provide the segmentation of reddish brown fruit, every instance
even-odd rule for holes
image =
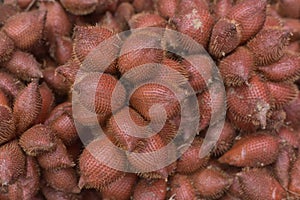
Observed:
[[[213,72],[214,64],[212,60],[208,57],[204,55],[193,55],[185,57],[188,60],[184,60],[182,63],[183,67],[188,71],[189,78],[189,82],[191,86],[195,91],[197,93],[199,93],[206,89],[211,83],[212,81]]]
[[[8,191],[8,192],[9,199],[15,199],[32,200],[36,198],[33,198],[37,195],[39,188],[39,179],[40,179],[39,175],[40,171],[39,172],[39,167],[34,157],[27,156],[26,159],[26,170],[24,174],[13,184],[9,186]]]
[[[189,174],[194,172],[199,169],[204,167],[208,164],[209,156],[203,157],[205,158],[200,158],[200,149],[203,142],[203,139],[201,138],[195,138],[193,142],[189,148],[184,152],[178,160],[177,163],[177,167],[176,171],[179,173],[184,174]]]
[[[47,170],[43,172],[43,176],[45,181],[53,188],[59,191],[66,192],[74,193],[78,193],[81,191],[80,190],[77,185],[77,178],[75,169],[71,168],[63,168],[65,169],[61,169]]]
[[[297,131],[292,129],[292,128],[287,127],[283,127],[278,131],[278,135],[281,140],[283,143],[293,147],[293,148],[297,149],[299,147],[299,143],[300,141],[298,139],[298,133]]]
[[[10,74],[5,72],[0,72],[0,89],[4,91],[7,96],[13,99],[16,97],[23,86],[23,84],[17,79]]]
[[[75,58],[74,58],[70,60],[63,65],[60,66],[56,68],[55,72],[63,76],[67,81],[68,82],[72,84],[75,82],[76,76],[79,70],[81,64],[79,60]]]
[[[289,176],[290,174],[290,179],[289,188],[288,186],[289,191],[290,191],[298,195],[300,194],[300,186],[299,182],[300,178],[299,180],[300,174],[300,156],[298,155],[297,159],[292,166],[291,170]]]
[[[26,129],[33,125],[41,110],[42,103],[41,94],[40,94],[37,81],[35,81],[30,83],[27,87],[22,90],[17,97],[14,103],[13,112],[16,125],[17,131],[18,134],[22,134]]]
[[[36,10],[28,12],[23,12],[15,15],[7,20],[3,29],[8,36],[12,39],[17,47],[24,50],[32,48],[38,41],[42,39],[44,27],[45,23],[46,13],[45,11],[41,11]]]
[[[103,0],[98,0],[98,2],[95,12],[97,14],[102,14],[108,11],[111,12],[115,12],[116,9],[119,2],[119,0],[113,0],[109,1]]]
[[[177,200],[182,200],[186,199],[195,200],[197,199],[196,194],[196,192],[191,181],[189,177],[184,175],[177,174],[173,177],[171,178],[170,183],[169,197],[175,197],[176,199]]]
[[[10,59],[12,54],[14,50],[14,43],[2,30],[0,33],[0,62],[6,61]]]
[[[96,26],[76,26],[74,30],[74,48],[73,46],[74,53],[81,63],[83,62],[88,54],[93,51],[93,49],[97,48],[97,50],[93,55],[89,55],[89,59],[93,59],[87,63],[90,63],[83,66],[83,67],[88,70],[102,72],[104,71],[108,73],[116,73],[116,69],[115,65],[114,60],[117,56],[119,51],[119,41],[116,40],[116,37],[110,38],[115,35],[112,31],[104,27]],[[107,40],[110,40],[110,46],[104,46],[108,43],[102,43]],[[96,47],[101,43],[101,49]],[[113,45],[111,45],[111,42],[116,43]],[[101,50],[105,47],[105,51]],[[102,59],[98,59],[100,55]]]
[[[140,179],[135,188],[133,194],[133,199],[138,200],[150,200],[154,199],[159,200],[163,200],[166,198],[167,188],[167,184],[165,180],[156,180]]]
[[[244,83],[248,83],[248,79],[249,80],[254,68],[254,59],[252,54],[249,50],[244,47],[240,47],[234,52],[232,54],[221,60],[219,67],[221,74],[227,86],[235,86],[240,85]]]
[[[107,139],[103,138],[102,139],[98,139],[91,142],[85,149],[81,155],[79,159],[79,166],[81,174],[78,186],[81,188],[85,187],[88,188],[94,188],[100,190],[105,188],[111,183],[119,179],[125,175],[124,172],[111,168],[103,162],[103,161],[111,165],[117,166],[119,168],[126,167],[124,166],[125,160],[125,155],[120,151],[112,146]],[[110,158],[113,154],[113,159]],[[101,161],[98,159],[101,158]]]
[[[10,107],[10,103],[7,95],[0,89],[0,106],[5,106]]]
[[[119,109],[124,105],[126,97],[126,91],[123,85],[114,77],[108,74],[93,73],[87,75],[81,79],[81,81],[74,86],[75,91],[79,93],[79,99],[82,104],[91,111],[95,111],[98,114],[102,114],[106,115],[111,113]],[[113,91],[114,93],[114,99],[113,96]],[[94,93],[96,95],[91,95]]]
[[[118,68],[122,75],[126,73],[126,79],[130,80],[130,82],[135,83],[143,81],[153,77],[158,73],[152,67],[154,63],[161,63],[163,56],[163,52],[161,46],[161,35],[154,32],[150,32],[142,29],[143,30],[137,30],[127,38],[121,48],[120,55],[118,62]],[[147,64],[149,65],[146,67],[140,67]]]
[[[127,2],[122,2],[118,7],[114,15],[120,26],[122,26],[122,27],[124,31],[127,27],[128,29],[128,24],[127,24],[132,15],[135,13],[134,8],[132,4]]]
[[[214,1],[212,7],[213,5],[213,11],[216,17],[219,18],[225,17],[229,11],[232,7],[233,5],[233,1],[231,0],[216,0],[218,1]]]
[[[56,1],[42,1],[39,8],[42,10],[46,10],[47,14],[45,26],[45,34],[50,43],[53,43],[56,37],[63,36],[69,36],[71,32],[72,28],[72,26],[65,11],[60,4]]]
[[[45,185],[44,184],[41,188],[43,195],[47,200],[78,200],[82,199],[81,195],[72,193],[69,193],[58,191],[52,188]]]
[[[34,126],[26,131],[22,134],[19,140],[19,143],[23,150],[25,151],[27,155],[32,156],[36,156],[41,154],[47,152],[54,150],[56,146],[54,139],[53,131],[48,127],[44,125],[40,124]]]
[[[277,178],[283,188],[288,189],[288,187],[290,179],[290,173],[289,173],[292,166],[292,164],[295,160],[296,158],[295,151],[292,147],[287,145],[288,146],[283,146],[280,150],[278,157],[275,163],[274,164],[274,171]]]
[[[158,134],[166,145],[174,141],[172,141],[177,134],[178,130],[178,128],[176,124],[171,120],[167,120],[164,124],[158,123],[154,123],[150,126],[152,131],[145,134],[151,134],[155,133]],[[149,138],[149,135],[148,136]]]
[[[114,182],[110,184],[101,192],[102,196],[103,199],[106,200],[112,199],[125,200],[130,199],[134,186],[137,181],[137,176],[134,174],[126,174],[125,176]]]
[[[287,31],[283,30],[279,28],[276,28],[272,29],[264,29],[259,32],[254,38],[247,43],[247,46],[249,49],[253,54],[255,58],[255,61],[257,65],[268,65],[277,61],[283,56],[285,46],[287,46],[290,35],[291,34]]]
[[[95,117],[95,113],[89,110],[79,102],[73,102],[73,107],[76,108],[75,112],[73,114],[74,122],[75,120],[77,125],[78,123],[84,126],[88,126],[93,127],[99,125],[103,128],[104,126],[105,128],[106,123],[108,120],[110,116],[110,114],[107,115],[103,114],[99,114],[96,116]]]
[[[263,66],[258,68],[259,72],[260,70],[266,78],[272,81],[280,82],[284,81],[288,81],[292,82],[298,79],[300,75],[300,56],[295,55],[286,53],[278,62],[277,62],[267,66]]]
[[[271,97],[272,99],[273,97],[273,102],[276,108],[281,108],[291,102],[297,98],[299,91],[296,85],[292,83],[280,83],[266,82],[266,85],[270,93]]]
[[[219,162],[240,167],[259,167],[271,164],[277,159],[279,151],[279,141],[276,137],[262,133],[258,134],[254,134],[247,136],[245,136],[234,144],[232,148],[228,151],[221,157],[219,158]]]
[[[42,168],[46,170],[63,168],[72,167],[74,166],[74,164],[68,153],[66,148],[62,141],[58,139],[55,140],[56,148],[51,152],[45,153],[37,157],[39,164]]]
[[[270,113],[272,114],[268,117],[267,121],[267,125],[266,129],[272,132],[273,130],[278,131],[284,124],[284,122],[286,118],[286,114],[284,110],[282,109],[278,109],[280,110],[275,110]]]
[[[65,113],[72,115],[72,103],[68,101],[65,102],[60,104],[55,107],[51,112],[49,116],[45,122],[44,124],[50,126],[51,123],[53,122],[59,117]]]
[[[28,81],[34,78],[42,78],[43,76],[42,71],[41,73],[40,65],[32,55],[28,53],[23,52],[16,50],[13,54],[11,59],[3,64],[4,67],[19,78],[23,80]]]
[[[124,149],[129,151],[133,151],[136,147],[137,146],[140,139],[138,136],[145,136],[148,134],[146,133],[141,133],[141,129],[133,127],[135,126],[144,127],[142,126],[147,126],[148,122],[144,120],[142,116],[130,107],[124,107],[124,108],[112,116],[108,121],[107,126],[109,138],[118,146]],[[127,114],[129,114],[128,118]]]
[[[169,119],[175,116],[179,113],[179,103],[173,91],[165,86],[153,83],[148,83],[150,84],[145,84],[135,90],[133,94],[131,95],[130,100],[131,105],[144,117],[148,120],[160,121],[164,115]],[[158,104],[160,106],[153,106]]]
[[[182,64],[177,61],[173,59],[168,58],[164,58],[161,64],[161,68],[157,70],[157,75],[151,80],[155,81],[165,83],[169,85],[174,85],[175,82],[176,84],[176,86],[183,86],[188,83],[189,73],[189,72]]]
[[[288,47],[287,45],[287,51],[294,52],[300,52],[300,42],[299,41],[295,41],[291,43],[290,43]]]
[[[4,143],[14,138],[16,134],[15,133],[15,129],[16,131],[13,115],[12,110],[8,107],[4,105],[0,105],[0,128],[1,126],[0,133],[0,144]]]
[[[267,0],[245,0],[239,3],[238,3],[229,10],[227,16],[228,19],[233,20],[241,27],[241,43],[245,42],[246,41],[255,35],[263,26],[265,21],[266,15],[266,10]]]
[[[225,105],[226,100],[224,88],[220,85],[220,84],[216,83],[210,86],[210,90],[206,90],[202,93],[198,94],[197,97],[199,109],[199,117],[200,115],[199,122],[199,131],[203,130],[204,129],[209,125],[214,125],[220,121],[218,120],[222,120],[223,112],[225,111],[226,103]]]
[[[174,23],[177,30],[178,31],[189,36],[204,47],[206,47],[208,43],[210,34],[213,26],[214,20],[212,16],[209,12],[207,8],[203,7],[199,7],[193,3],[189,2],[185,2],[188,4],[184,4],[182,0],[177,7],[180,8],[180,9],[171,20]]]
[[[52,67],[47,67],[42,71],[44,79],[48,86],[57,94],[63,95],[67,94],[71,86],[70,82],[65,79],[60,73],[56,73],[56,68]]]
[[[242,199],[256,200],[259,199],[269,199],[278,200],[285,199],[286,197],[286,192],[273,176],[265,169],[252,169],[247,171],[239,173],[237,175],[242,187],[243,194],[242,195]]]
[[[156,3],[157,9],[160,15],[161,16],[165,18],[171,18],[175,15],[176,9],[177,11],[178,0],[158,0]]]
[[[77,132],[74,121],[73,116],[67,113],[63,113],[62,115],[57,118],[52,122],[50,126],[56,136],[60,138],[64,143],[66,145],[68,145],[74,142],[78,137]]]
[[[279,0],[277,4],[277,9],[279,14],[285,17],[294,18],[299,18],[300,16],[300,1],[298,0]]]
[[[215,57],[219,58],[223,57],[235,49],[241,42],[242,37],[241,32],[241,28],[237,23],[233,21],[233,22],[228,19],[224,18],[218,20],[216,24],[214,26],[211,34],[209,46],[209,53]]]
[[[227,121],[225,121],[224,126],[215,146],[212,153],[216,155],[220,155],[228,151],[231,147],[234,141],[234,139],[236,135],[235,131],[231,123]]]
[[[33,6],[35,2],[31,0],[18,0],[16,1],[19,8],[20,7],[22,9],[27,9],[25,8],[29,9],[32,5]]]
[[[271,101],[269,92],[267,87],[265,83],[260,80],[257,76],[253,76],[249,81],[249,85],[244,85],[240,87],[236,88],[229,88],[227,91],[228,113],[230,115],[230,119],[233,124],[237,126],[241,129],[247,129],[247,126],[240,126],[244,123],[249,123],[255,125],[260,126],[264,129],[266,126],[267,114],[271,107]],[[239,122],[243,122],[240,125]],[[242,107],[239,105],[244,105]]]
[[[106,12],[104,16],[101,19],[99,23],[99,26],[104,27],[111,30],[115,33],[118,33],[123,31],[124,29],[117,19],[115,19],[117,18],[110,13],[111,12]]]
[[[58,64],[63,64],[67,62],[72,56],[73,44],[73,40],[72,42],[71,38],[63,36],[57,36],[54,41],[55,42],[51,43],[50,51],[50,55],[56,60]]]
[[[163,28],[165,27],[167,23],[166,20],[159,15],[158,14],[144,13],[140,13],[132,16],[128,22],[130,29],[142,28],[151,27],[159,27]]]
[[[1,12],[0,21],[0,26],[4,25],[7,19],[12,16],[16,14],[18,11],[17,7],[12,5],[6,4],[1,4],[0,7],[0,14]]]
[[[89,14],[96,10],[96,7],[98,3],[98,0],[89,0],[85,1],[75,0],[60,0],[61,3],[66,10],[75,15],[84,15]]]
[[[205,169],[192,175],[192,179],[196,190],[202,198],[215,199],[221,197],[231,184],[232,181],[226,173],[217,168],[211,167],[210,166]]]
[[[25,171],[25,165],[26,159],[24,154],[23,153],[16,140],[5,144],[0,147],[0,158],[2,162],[1,166],[0,175],[0,185],[2,186],[6,186],[16,181],[19,176],[22,175]]]
[[[285,18],[284,20],[283,18],[284,24],[284,29],[290,31],[292,33],[291,40],[292,41],[296,41],[300,39],[300,24],[299,19],[295,19]]]
[[[271,7],[267,7],[267,14],[266,19],[264,25],[262,29],[277,28],[282,28],[283,26],[282,18],[281,18],[276,14],[278,13],[274,14],[273,14],[271,10]]]
[[[135,9],[135,11],[139,13],[139,12],[148,11],[153,11],[154,9],[154,1],[152,0],[133,0],[132,4]]]
[[[291,124],[292,127],[296,129],[298,126],[299,128],[299,123],[300,117],[299,113],[300,109],[300,93],[297,98],[292,102],[284,106],[284,110],[286,113],[286,122],[290,124]]]
[[[35,124],[44,123],[44,122],[49,115],[54,106],[54,101],[55,99],[53,94],[50,88],[49,88],[45,82],[44,82],[40,85],[39,90],[39,91],[41,95],[42,101],[42,105],[41,110],[35,122]]]
[[[173,171],[174,167],[171,163],[171,166],[167,166],[170,160],[175,160],[176,150],[174,145],[167,149],[162,149],[165,145],[163,139],[157,134],[143,140],[144,145],[140,145],[134,152],[137,154],[126,154],[129,161],[139,175],[145,178],[154,179],[152,178],[161,179],[166,179]],[[157,162],[162,166],[166,166],[154,171],[153,168],[157,167]]]

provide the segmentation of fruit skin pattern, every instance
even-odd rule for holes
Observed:
[[[0,200],[22,199],[27,200],[80,200],[175,199],[265,200],[300,199],[300,93],[300,0],[91,0],[56,0],[50,1],[18,0],[14,1],[4,0],[0,7]],[[179,97],[169,88],[154,82],[162,79],[172,85],[183,86],[187,81],[195,93],[200,117],[196,136],[187,150],[175,161],[157,170],[145,172],[149,164],[147,157],[131,158],[130,153],[150,153],[172,143],[174,150],[155,157],[155,164],[176,157],[176,150],[182,148],[173,140],[176,136],[184,115],[181,110],[182,103],[189,100],[182,89]],[[215,129],[221,122],[213,119],[213,114],[220,115],[226,101],[226,118],[217,142],[208,155],[200,159],[199,154],[209,127]],[[126,37],[115,38],[98,59],[88,56],[96,47],[116,34],[131,29],[131,34]],[[173,30],[190,37],[205,49],[211,58],[196,51],[191,43],[179,39],[174,35],[167,35],[167,30]],[[214,64],[221,75],[226,95],[208,92],[212,88],[218,91],[218,86],[214,81]],[[135,173],[124,172],[110,167],[97,160],[91,152],[107,160],[111,160],[120,168],[130,167]],[[140,29],[154,27],[163,29],[167,42],[157,34]],[[164,69],[158,71],[148,67],[140,70],[139,66],[149,63],[163,64]],[[165,50],[166,45],[189,54],[184,58]],[[98,139],[95,130],[96,125],[101,125],[107,139]],[[90,73],[78,81],[75,76],[81,67]],[[81,130],[89,140],[88,146],[84,146],[78,135]],[[189,61],[201,64],[201,75]],[[112,103],[114,88],[118,88],[117,101]],[[152,124],[141,133],[132,123],[142,127]],[[87,58],[94,59],[91,66],[83,63]],[[72,91],[78,95],[78,101],[72,101]],[[193,130],[185,129],[183,136],[188,136]],[[80,115],[75,118],[74,103]],[[156,48],[135,48],[149,45]],[[167,116],[161,127],[162,116]],[[102,64],[110,62],[105,69]],[[119,148],[111,148],[110,143]],[[155,109],[156,104],[163,106]],[[136,90],[129,89],[137,85]],[[95,90],[95,97],[90,95]],[[113,58],[120,54],[117,60]]]

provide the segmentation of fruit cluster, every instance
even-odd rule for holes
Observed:
[[[300,96],[298,87],[300,78],[300,0],[294,0],[110,0],[5,0],[0,5],[0,200],[23,199],[27,200],[121,199],[236,199],[263,200],[300,199]],[[199,157],[201,148],[217,129],[221,131],[214,145],[207,155]],[[185,118],[192,123],[193,117],[185,114],[182,109],[197,112],[197,128],[183,123],[184,129],[180,128]],[[179,132],[182,140],[197,134],[187,149],[176,139]],[[190,37],[207,51],[199,50],[194,44],[177,36],[174,31]],[[186,84],[190,85],[196,98],[197,109],[190,107],[191,95],[185,88]],[[147,153],[158,151],[169,144],[171,151],[162,152],[160,156],[148,157]],[[152,171],[147,169],[158,163],[164,167]],[[163,34],[149,31],[153,27],[164,30]],[[165,49],[183,52],[184,57]],[[174,87],[170,87],[160,84],[160,79]],[[219,72],[220,78],[215,77],[215,64]],[[99,44],[108,42],[104,48],[98,48]],[[97,130],[99,124],[104,131],[100,134]],[[88,144],[81,140],[82,132]],[[202,66],[198,69],[193,63],[197,63]],[[134,153],[146,156],[133,157]],[[139,67],[150,63],[151,67]],[[165,68],[156,68],[159,63]],[[100,162],[97,157],[106,162]]]

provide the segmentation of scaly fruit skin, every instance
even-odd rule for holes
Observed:
[[[106,199],[110,199],[112,198],[121,200],[125,200],[130,199],[132,193],[138,178],[135,174],[132,174],[128,173],[123,177],[116,181],[108,185],[101,193],[103,198]]]
[[[31,126],[32,126],[34,122],[38,116],[41,109],[42,103],[41,94],[40,94],[37,81],[33,81],[35,82],[32,82],[18,94],[14,103],[13,109],[13,113],[16,125],[17,132],[19,135],[21,134]]]
[[[35,158],[30,156],[26,156],[26,170],[24,174],[20,176],[16,182],[8,187],[8,195],[9,199],[20,199],[29,200],[34,199],[34,198],[37,194],[39,190],[40,178],[40,170],[37,162]]]
[[[8,37],[2,30],[0,33],[0,62],[2,62],[10,59],[11,56],[13,52],[15,47],[14,44],[13,40]]]
[[[278,82],[287,81],[292,82],[298,79],[300,75],[300,56],[287,53],[277,62],[270,65],[264,66],[259,67],[258,70],[261,71],[266,78],[272,81]]]
[[[79,102],[83,105],[89,110],[98,114],[102,114],[107,115],[112,113],[119,109],[124,105],[126,97],[126,90],[122,84],[118,84],[118,80],[114,76],[104,73],[91,73],[81,78],[81,81],[74,85],[74,89],[79,95]],[[114,99],[112,97],[114,91],[116,89]],[[95,96],[91,96],[94,92]],[[114,105],[114,107],[111,106]]]
[[[254,134],[244,137],[235,143],[232,148],[223,155],[219,160],[221,163],[225,163],[239,167],[259,167],[271,164],[277,159],[279,151],[279,142],[278,138],[268,134],[264,133]]]
[[[43,76],[42,72],[41,71],[41,67],[40,63],[38,63],[35,57],[28,53],[23,52],[18,50],[17,50],[11,55],[11,59],[2,64],[4,65],[3,66],[10,72],[14,74],[20,79],[27,81],[36,78],[42,78]]]
[[[296,152],[294,148],[288,145],[287,145],[281,148],[277,159],[275,163],[274,164],[274,171],[277,178],[279,182],[282,186],[284,189],[288,188],[290,181],[290,171],[292,167],[292,165],[296,158]]]
[[[10,184],[15,182],[19,176],[23,174],[25,171],[26,158],[16,140],[15,140],[1,146],[0,149],[0,157],[2,161],[2,163],[0,171],[0,182],[1,186],[7,186]]]
[[[202,138],[195,138],[195,139],[191,145],[182,155],[178,160],[177,163],[177,167],[176,171],[180,174],[190,174],[198,170],[199,169],[203,168],[208,164],[209,156],[207,156],[203,158],[199,158],[200,148],[203,142]]]
[[[254,58],[252,54],[247,48],[243,47],[238,47],[232,54],[221,60],[220,64],[219,65],[219,69],[226,85],[229,86],[238,86],[243,84],[247,84],[250,78],[254,71]]]
[[[71,168],[62,168],[64,169],[60,169],[48,170],[44,171],[43,174],[44,179],[47,183],[49,185],[53,188],[59,191],[73,193],[78,193],[81,191],[80,190],[77,185],[78,183],[77,177],[75,169]]]
[[[218,20],[212,31],[211,39],[210,37],[209,51],[212,55],[218,58],[223,57],[234,50],[240,44],[245,42],[255,35],[262,27],[264,23],[266,16],[266,11],[267,0],[257,0],[253,1],[249,0],[244,1],[236,4],[236,5],[229,9],[225,17]]]
[[[190,2],[186,4],[180,4],[180,2],[178,6],[182,8],[176,12],[174,16],[171,20],[174,23],[177,30],[178,31],[189,36],[204,47],[206,47],[208,43],[214,20],[207,8],[201,7],[196,7],[198,6],[194,4]]]
[[[74,1],[68,0],[60,0],[61,3],[65,9],[75,15],[86,15],[92,13],[96,8],[98,1],[96,0],[90,0],[82,2],[83,1],[78,0]]]
[[[0,128],[1,126],[0,133],[0,144],[2,144],[12,139],[16,136],[15,129],[16,131],[15,123],[12,110],[8,106],[4,105],[0,105],[0,111],[1,115],[0,120]]]
[[[167,196],[171,197],[175,196],[178,200],[188,199],[195,200],[197,199],[196,192],[191,182],[189,176],[177,174],[173,176],[170,181],[170,186],[169,195]]]
[[[42,39],[44,28],[46,16],[46,12],[45,11],[41,11],[35,10],[36,11],[24,12],[20,13],[13,16],[7,20],[3,28],[3,29],[8,36],[13,40],[16,46],[17,47],[23,50],[31,49],[34,45],[36,45],[38,41]]]
[[[300,161],[300,158],[299,153],[297,159],[292,166],[290,173],[290,182],[288,188],[291,192],[293,192],[297,194],[300,194],[299,179],[300,173],[300,169],[299,165]]]
[[[133,197],[135,200],[150,199],[164,200],[166,198],[167,188],[167,184],[165,180],[161,179],[156,179],[150,180],[144,179],[140,179],[136,186],[134,191],[133,192]]]
[[[52,151],[45,153],[37,157],[38,162],[41,167],[42,168],[46,170],[54,169],[58,169],[63,168],[72,167],[75,165],[73,161],[67,151],[66,147],[60,139],[56,138],[55,142],[56,146],[56,148]]]
[[[237,174],[239,180],[242,187],[243,195],[242,193],[242,198],[251,200],[264,199],[271,199],[278,200],[283,199],[287,197],[287,193],[286,192],[273,176],[265,169],[250,169],[250,170]]]
[[[64,0],[56,1],[6,0],[0,7],[0,161],[0,199],[48,200],[111,199],[234,199],[256,200],[261,199],[299,199],[299,113],[299,55],[300,43],[299,0],[279,0],[275,2],[263,0],[113,0]],[[193,115],[196,109],[190,105],[190,94],[185,87],[189,84],[194,91],[199,109],[199,126],[194,129],[187,123],[180,124],[185,119],[198,121]],[[145,153],[162,150],[167,144],[171,148],[154,157],[141,156],[133,157],[133,153]],[[186,152],[181,152],[185,145],[179,142],[194,134],[198,134]],[[177,31],[194,39],[197,45],[165,30]],[[199,158],[202,147],[212,149],[204,158]],[[162,35],[143,29],[142,28],[163,28]],[[86,147],[78,138],[77,131],[90,142]],[[99,140],[98,124],[102,128],[107,139]],[[79,71],[88,73],[87,77],[76,77]],[[148,169],[158,164],[166,164],[153,171]],[[173,88],[156,84],[162,80]],[[143,131],[136,130],[130,122],[140,126]],[[96,160],[95,154],[111,165]],[[127,107],[130,111],[129,117],[123,113]],[[117,98],[111,103],[113,90]],[[152,70],[162,64],[164,69]],[[223,81],[215,76],[219,71]],[[144,63],[151,67],[139,68]],[[222,120],[227,110],[224,126]],[[128,30],[127,34],[115,34]],[[96,90],[96,98],[90,95]],[[100,75],[104,78],[96,83]],[[125,170],[136,170],[129,174]],[[186,108],[192,114],[185,114]],[[115,144],[115,149],[107,144]],[[174,158],[181,153],[179,160]],[[220,132],[219,138],[213,137]],[[117,165],[116,169],[110,167]]]
[[[26,154],[30,156],[35,156],[43,154],[41,153],[49,152],[55,149],[56,147],[53,131],[48,127],[44,125],[40,124],[41,125],[36,125],[24,132],[21,136],[19,140],[19,143],[22,148],[26,153]]]
[[[205,169],[192,175],[193,184],[196,190],[200,195],[201,197],[205,198],[209,198],[216,199],[222,196],[227,189],[228,189],[231,184],[231,180],[227,175],[226,173],[222,171],[217,168],[211,167],[210,166]]]
[[[268,112],[270,111],[272,104],[271,98],[267,88],[266,83],[261,80],[258,76],[254,76],[249,80],[249,84],[234,88],[234,87],[227,89],[227,98],[228,108],[227,113],[230,121],[238,128],[245,130],[249,128],[242,123],[247,123],[265,128],[266,126],[266,121],[268,116]],[[246,105],[242,107],[240,105]]]
[[[124,166],[125,156],[122,152],[115,149],[108,145],[108,141],[105,139],[98,139],[91,142],[83,152],[80,156],[79,161],[79,166],[81,174],[80,175],[80,179],[78,185],[81,190],[84,187],[89,188],[93,188],[101,190],[107,187],[111,183],[123,177],[125,174],[124,172],[111,168],[101,161],[97,159],[101,156],[105,162],[110,162],[111,158],[111,155],[114,155],[114,162],[117,158],[119,166],[119,168],[126,167]],[[112,164],[114,163],[109,163]]]
[[[278,61],[284,54],[284,49],[288,44],[290,33],[287,31],[283,30],[279,28],[265,28],[267,29],[262,29],[254,38],[247,43],[247,46],[253,54],[255,58],[255,61],[257,65],[268,65]]]
[[[131,29],[143,28],[150,27],[159,27],[163,28],[165,27],[167,23],[166,20],[157,14],[153,14],[141,13],[132,16],[128,23]]]

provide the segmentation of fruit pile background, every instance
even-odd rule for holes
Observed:
[[[202,199],[261,200],[300,199],[300,96],[299,92],[300,60],[300,0],[290,0],[125,0],[5,0],[0,3],[0,200],[15,199],[33,200],[44,199],[50,200],[117,199]],[[149,79],[156,80],[160,78],[174,85],[188,81],[196,94],[200,118],[197,130],[184,129],[182,135],[188,136],[196,131],[197,135],[188,150],[175,162],[157,171],[142,172],[151,163],[128,156],[124,151],[139,153],[153,152],[172,142],[174,152],[166,152],[155,162],[164,162],[175,157],[181,147],[173,140],[179,128],[182,115],[180,108],[189,97],[187,93],[179,99],[168,87],[153,83],[147,83],[131,91],[134,86]],[[128,37],[115,39],[113,45],[108,46],[100,60],[104,62],[119,53],[126,52],[115,60],[104,70],[100,64],[87,66],[88,74],[78,81],[76,75],[89,53],[101,43],[116,34],[127,30],[133,30]],[[213,113],[221,116],[226,101],[226,120],[220,136],[210,153],[203,158],[199,158],[199,152],[208,128],[218,127],[220,120],[212,119]],[[202,52],[195,52],[192,45],[166,33],[169,43],[155,33],[134,29],[148,27],[164,28],[186,34],[204,47],[212,59]],[[154,104],[161,104],[164,108],[167,119],[162,129],[149,138],[140,138],[129,135],[136,130],[130,125],[132,121],[140,126],[146,126],[153,120],[151,131],[145,132],[144,136],[157,129],[155,122],[159,123],[162,115],[161,109],[149,111]],[[137,70],[118,85],[117,102],[110,108],[113,91],[123,75],[146,63],[160,63],[178,74],[169,71]],[[121,167],[129,162],[135,173],[128,173],[111,168],[98,161],[90,152],[95,152],[105,159],[112,159]],[[200,64],[203,76],[185,59],[164,50],[164,44],[188,53],[188,59]],[[107,138],[97,140],[96,123],[101,125]],[[78,130],[85,133],[85,138],[89,138],[88,151],[77,135]],[[223,80],[215,80],[213,68],[215,64]],[[134,49],[151,44],[162,49]],[[75,101],[78,114],[75,123],[72,107]],[[217,83],[224,84],[226,94],[219,92]],[[108,139],[123,151],[110,148]],[[213,98],[209,92],[210,88],[216,89]],[[72,100],[72,92],[78,95],[77,101]],[[95,98],[91,97],[92,89],[96,90]],[[97,121],[91,114],[94,110],[97,115]],[[131,120],[125,115],[129,109]],[[179,90],[184,92],[184,87]]]

